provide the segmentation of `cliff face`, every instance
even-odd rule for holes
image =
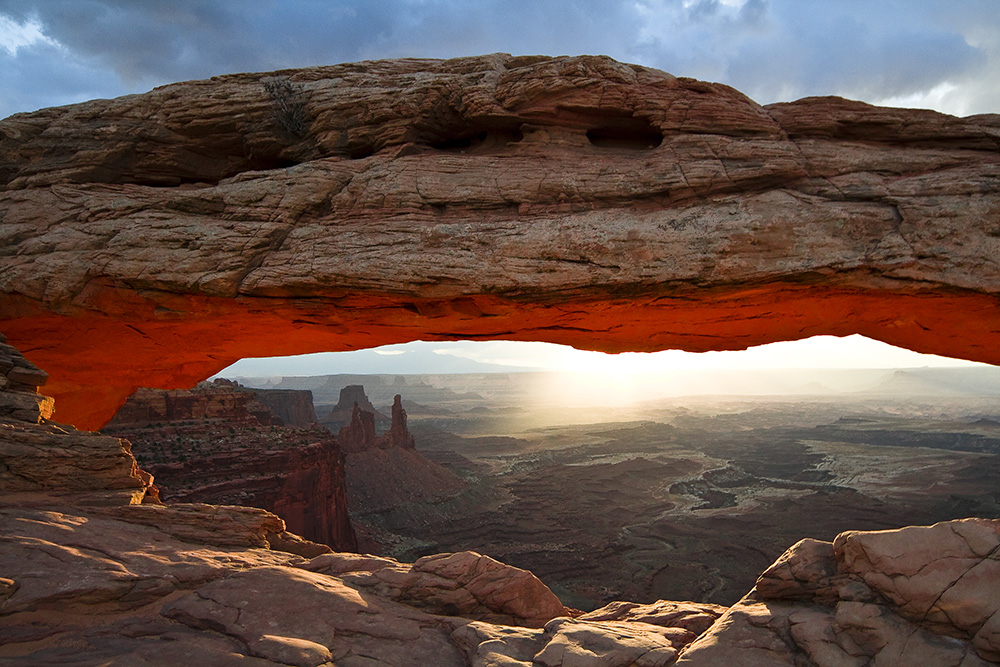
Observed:
[[[345,477],[348,503],[353,521],[357,525],[361,547],[374,553],[391,553],[393,543],[399,541],[399,537],[391,533],[385,525],[388,513],[406,516],[417,522],[422,508],[455,495],[466,487],[466,483],[450,470],[428,459],[416,450],[415,439],[408,429],[406,412],[402,407],[401,395],[394,396],[390,429],[380,436],[376,435],[375,416],[354,402],[350,422],[339,430],[338,440],[345,454]],[[361,386],[351,387],[348,396],[369,403]]]
[[[387,418],[373,406],[362,385],[347,385],[340,390],[338,402],[322,420],[323,424],[333,431],[351,424],[354,419],[355,408],[372,415],[372,420],[383,420]]]
[[[271,75],[241,74],[162,87],[148,93],[13,116],[0,123],[0,232],[4,237],[0,308],[8,337],[49,373],[61,418],[89,428],[102,425],[137,386],[188,386],[242,357],[352,349],[408,340],[487,339],[543,340],[608,351],[732,349],[819,334],[862,334],[911,349],[999,363],[1000,240],[994,223],[1000,216],[1000,116],[988,115],[959,119],[928,111],[878,108],[831,97],[762,107],[732,89],[597,57],[513,57],[500,54],[448,61],[402,60],[319,67]],[[300,121],[291,132],[281,120],[290,108]]]
[[[329,545],[339,551],[357,551],[357,541],[348,516],[344,464],[335,439],[315,433],[303,434],[303,442],[286,449],[257,450],[244,448],[202,456],[195,456],[180,462],[147,465],[161,488],[161,497],[167,502],[220,504],[259,507],[274,513],[283,519],[288,530],[311,541]],[[216,434],[221,440],[219,450],[226,447],[225,434]],[[142,460],[144,445],[136,445],[136,454]]]
[[[211,383],[203,383],[190,390],[163,391],[143,387],[136,390],[109,423],[110,426],[143,424],[192,420],[212,420],[225,419],[239,425],[270,425],[309,428],[317,423],[310,392],[302,390],[247,389],[235,382],[219,378]]]
[[[127,441],[61,426],[48,421],[53,408],[53,399],[37,392],[47,382],[47,374],[32,364],[0,333],[0,497],[12,502],[29,506],[48,497],[59,497],[63,502],[95,506],[121,504],[158,503],[157,491],[151,475],[139,468]]]
[[[107,425],[112,428],[128,425],[140,425],[162,422],[225,420],[234,424],[259,426],[262,422],[259,417],[251,413],[253,393],[239,391],[227,386],[203,387],[190,390],[176,390],[166,391],[142,387],[135,391]],[[264,423],[270,423],[269,417],[264,416]]]
[[[302,399],[311,400],[309,392],[248,390],[225,380],[187,390],[138,389],[104,431],[131,439],[138,459],[156,478],[165,502],[210,503],[259,507],[281,516],[289,530],[310,540],[344,551],[357,550],[357,541],[348,516],[343,457],[335,439],[322,428],[290,428],[263,403],[270,402],[285,411],[285,419],[306,420],[315,413],[302,407]]]
[[[264,405],[283,425],[296,428],[309,428],[317,424],[317,420],[311,392],[306,390],[254,389],[254,393],[257,401]]]

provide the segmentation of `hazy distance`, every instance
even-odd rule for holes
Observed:
[[[653,353],[606,354],[546,343],[505,341],[414,342],[349,352],[322,353],[285,357],[244,359],[221,371],[216,377],[252,379],[256,387],[271,378],[331,375],[437,375],[501,373],[536,373],[540,379],[535,385],[546,394],[558,394],[562,400],[584,404],[596,400],[621,404],[672,396],[717,394],[721,395],[818,394],[867,391],[886,380],[888,369],[953,368],[993,368],[985,364],[913,352],[857,335],[845,337],[819,336],[801,340],[763,345],[740,351],[695,353],[672,350]]]
[[[217,373],[217,377],[239,377],[298,376],[336,374],[435,374],[542,371],[591,372],[624,375],[667,372],[675,370],[804,369],[872,369],[983,366],[974,362],[914,352],[857,335],[847,337],[819,336],[752,347],[747,350],[695,353],[673,350],[651,353],[608,354],[576,349],[568,346],[537,342],[499,341],[413,342],[348,352],[329,352],[283,357],[246,358]]]

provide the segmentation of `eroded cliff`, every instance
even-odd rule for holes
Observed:
[[[341,551],[356,551],[358,544],[348,514],[344,459],[337,441],[329,432],[316,426],[309,391],[280,391],[276,397],[270,390],[251,390],[229,381],[219,380],[187,390],[137,389],[103,432],[129,439],[142,466],[156,477],[164,502],[209,503],[258,507],[279,515],[291,532]],[[286,410],[285,419],[312,417],[312,429],[284,426],[284,420],[263,403],[269,401]],[[310,403],[308,410],[301,408],[302,399]]]
[[[495,55],[446,61],[408,60],[359,63],[264,74],[242,74],[166,86],[146,94],[15,115],[0,123],[0,212],[4,267],[0,274],[0,309],[8,336],[49,373],[62,418],[83,427],[100,427],[137,386],[186,387],[242,357],[349,349],[416,339],[539,339],[601,350],[728,349],[813,335],[858,333],[916,350],[998,363],[1000,186],[999,117],[991,115],[959,119],[928,111],[878,108],[831,97],[762,107],[732,89],[597,57],[556,58]]]

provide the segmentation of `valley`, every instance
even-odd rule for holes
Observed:
[[[935,385],[943,370],[872,378],[873,390],[805,396],[757,395],[662,397],[628,406],[567,404],[556,394],[541,395],[536,373],[422,376],[334,376],[284,379],[268,387],[311,389],[319,407],[326,387],[362,382],[375,407],[386,413],[387,392],[401,392],[418,453],[465,482],[420,490],[425,473],[411,475],[411,492],[393,491],[397,502],[348,503],[353,523],[384,552],[405,561],[439,552],[475,550],[536,573],[570,606],[587,610],[618,598],[642,602],[669,599],[732,604],[752,586],[758,574],[794,542],[807,537],[828,541],[844,530],[878,530],[971,516],[1000,517],[1000,405],[994,392],[999,385],[972,368],[968,391],[939,392]],[[408,482],[397,470],[391,481],[394,488]]]

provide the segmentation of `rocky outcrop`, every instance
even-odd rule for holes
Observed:
[[[201,383],[192,389],[167,391],[141,387],[130,396],[108,424],[111,428],[166,422],[221,420],[244,426],[270,425],[309,428],[316,424],[316,416],[312,404],[311,392],[300,390],[249,389],[234,381],[219,378],[210,383]]]
[[[68,502],[87,505],[128,504],[157,501],[157,490],[150,475],[139,468],[126,441],[49,422],[54,400],[37,392],[46,383],[47,375],[24,358],[18,349],[5,343],[5,338],[0,334],[0,423],[0,497],[13,498],[20,504],[31,505],[38,499],[56,495]]]
[[[315,411],[311,392],[307,390],[255,389],[253,391],[257,401],[267,408],[274,417],[281,421],[279,425],[303,429],[311,428],[317,424],[317,417]]]
[[[397,394],[393,399],[391,427],[382,435],[376,435],[375,416],[354,403],[350,423],[340,429],[337,439],[344,453],[346,493],[353,523],[358,529],[360,546],[376,553],[393,553],[392,543],[400,538],[387,530],[386,521],[391,515],[396,521],[405,516],[412,522],[427,521],[418,517],[426,506],[435,504],[455,495],[466,487],[466,483],[451,470],[427,458],[416,449],[414,436],[408,430],[406,413],[402,406],[401,396]]]
[[[386,420],[387,418],[373,406],[362,385],[348,385],[341,388],[338,402],[323,419],[322,423],[333,431],[350,424],[354,418],[355,408],[371,414],[373,420]]]
[[[137,390],[104,432],[131,439],[137,459],[156,477],[163,500],[171,502],[237,505],[262,508],[279,515],[291,532],[341,551],[356,551],[357,540],[348,515],[343,455],[334,437],[322,428],[301,429],[282,426],[283,420],[257,399],[267,390],[250,390],[224,380],[202,384],[192,390]],[[309,392],[279,391],[280,406],[296,406],[301,400],[287,401],[288,394],[309,399]]]
[[[708,632],[686,650],[677,665],[739,664],[782,665],[867,665],[962,666],[998,664],[1000,654],[1000,520],[968,519],[920,527],[909,527],[902,530],[841,533],[832,544],[806,539],[793,547],[759,578],[756,589],[731,609]]]
[[[344,465],[340,451],[334,439],[315,432],[300,433],[301,442],[283,449],[227,448],[232,441],[223,434],[216,438],[220,453],[188,458],[182,462],[154,464],[147,466],[158,481],[163,499],[169,502],[238,505],[263,508],[281,517],[291,532],[341,551],[357,550],[357,541],[348,515]],[[141,446],[136,454],[142,457]]]
[[[567,653],[639,656],[662,650],[665,630],[592,622],[584,626],[558,616],[568,611],[534,575],[474,553],[442,554],[409,565],[370,556],[326,553],[329,549],[286,532],[283,520],[261,509],[201,504],[140,504],[148,483],[136,475],[127,442],[63,427],[5,418],[0,437],[0,543],[0,664],[114,664],[177,665],[194,660],[199,664],[298,665],[484,665],[479,656],[538,654],[541,665],[565,664],[559,656]],[[56,479],[23,472],[47,468],[52,451],[66,460]],[[103,467],[102,449],[127,464],[113,469]],[[79,447],[77,441],[88,438],[90,447]],[[66,481],[66,473],[77,473],[75,481]],[[24,464],[35,454],[34,468]]]
[[[5,337],[0,333],[0,419],[24,422],[37,423],[52,416],[54,401],[49,397],[39,394],[38,388],[46,384],[49,375],[25,358],[17,348],[7,344]]]
[[[407,415],[402,406],[401,395],[395,395],[393,404],[391,410],[391,425],[389,430],[384,436],[390,447],[394,448],[409,449],[415,449],[415,440],[413,435],[409,431],[407,425]]]
[[[686,79],[601,57],[515,57],[501,54],[445,61],[407,59],[321,67],[270,74],[238,74],[160,87],[146,94],[21,114],[0,121],[0,230],[4,268],[0,276],[0,310],[9,339],[49,372],[61,419],[83,427],[100,427],[137,386],[188,387],[240,358],[357,348],[410,340],[485,339],[542,340],[607,351],[732,349],[819,334],[862,334],[911,349],[998,363],[1000,319],[997,219],[1000,214],[1000,116],[986,115],[960,119],[925,110],[886,109],[835,98],[813,98],[763,108],[729,87]]]
[[[376,449],[415,449],[415,441],[408,429],[406,412],[402,407],[400,395],[396,395],[392,409],[391,425],[388,431],[380,436],[376,436],[375,415],[371,412],[363,409],[359,404],[355,403],[352,410],[350,422],[338,432],[338,441],[346,455]]]
[[[193,389],[168,391],[143,387],[136,390],[108,424],[111,429],[166,422],[199,421],[225,421],[233,424],[258,426],[262,424],[261,419],[251,412],[254,395],[249,392],[241,392],[227,386],[215,386],[203,384]],[[265,416],[263,423],[270,424],[269,418]]]
[[[322,555],[302,567],[309,570],[338,576],[353,586],[371,590],[380,596],[436,613],[510,625],[540,627],[552,619],[569,613],[556,596],[531,573],[499,562],[472,551],[423,557],[412,564],[401,564],[392,559],[338,554]]]
[[[632,602],[616,601],[596,610],[578,616],[578,620],[595,621],[621,621],[638,622],[667,627],[683,629],[689,632],[688,643],[706,631],[728,610],[720,605],[701,603],[666,601],[662,600],[651,604],[640,604]]]

